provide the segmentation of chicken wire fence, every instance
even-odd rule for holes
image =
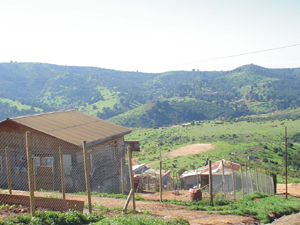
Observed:
[[[218,171],[213,171],[212,176],[211,174],[212,193],[213,198],[218,199],[234,199],[241,198],[248,194],[252,194],[256,192],[267,193],[273,195],[275,194],[274,180],[272,176],[266,174],[261,171],[247,169],[249,168],[241,166],[239,169],[227,168],[226,167]],[[202,193],[202,199],[210,198],[209,189],[210,189],[209,180],[209,173],[207,172],[202,173],[199,171],[195,171],[193,175],[181,177],[181,184],[182,188],[187,190],[193,188],[200,189]]]
[[[126,154],[124,142],[122,138],[96,145],[86,145],[85,148],[68,143],[59,139],[36,132],[24,133],[11,133],[1,132],[0,137],[0,189],[1,197],[0,201],[9,203],[10,199],[10,195],[20,195],[17,200],[10,200],[23,203],[30,193],[18,191],[29,191],[31,183],[36,196],[45,195],[40,192],[50,192],[59,198],[72,199],[71,194],[85,194],[88,189],[92,192],[114,194],[121,193],[125,195],[129,193],[130,189],[130,178],[127,160],[125,160]],[[44,201],[44,208],[52,208],[54,200],[49,201],[49,205]],[[89,185],[85,184],[87,180]],[[28,158],[31,159],[29,164]],[[26,150],[30,149],[30,153]]]

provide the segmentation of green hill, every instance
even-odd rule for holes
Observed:
[[[173,71],[162,73],[145,73],[120,71],[91,67],[60,66],[42,63],[0,63],[0,98],[7,99],[30,107],[31,111],[19,108],[11,109],[12,105],[8,104],[0,108],[0,120],[8,117],[41,111],[45,112],[72,108],[130,127],[156,127],[198,120],[203,120],[221,118],[233,118],[243,116],[278,112],[289,109],[297,109],[300,105],[300,69],[269,69],[253,65],[245,65],[231,71]]]

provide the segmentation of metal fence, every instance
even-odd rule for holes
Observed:
[[[69,206],[82,211],[83,203],[67,197],[72,193],[79,193],[86,192],[87,200],[88,204],[91,205],[89,194],[93,192],[104,193],[122,193],[125,195],[129,193],[131,188],[130,183],[129,167],[126,159],[126,148],[123,138],[115,139],[112,141],[94,145],[90,145],[83,141],[81,146],[77,146],[56,138],[42,134],[38,132],[15,133],[1,132],[0,137],[0,202],[11,204],[21,204],[30,206],[32,199],[28,197],[34,197],[36,207],[42,207],[62,211],[66,210]],[[48,192],[56,193],[58,199],[52,198],[47,198],[40,199],[37,195],[38,192]],[[60,198],[64,201],[57,202]]]

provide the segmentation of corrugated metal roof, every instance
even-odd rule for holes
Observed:
[[[82,146],[82,141],[86,141],[88,146],[94,144],[100,143],[111,139],[123,136],[130,133],[132,131],[127,128],[86,114],[75,110],[69,110],[65,111],[61,111],[46,113],[32,115],[12,118],[7,119],[41,132],[71,143],[78,146]]]

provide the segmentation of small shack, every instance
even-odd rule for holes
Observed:
[[[5,158],[5,149],[8,149],[9,159],[11,171],[11,180],[13,189],[28,190],[26,146],[25,133],[30,130],[32,154],[32,160],[34,161],[35,185],[36,189],[52,190],[61,190],[61,183],[59,149],[62,149],[63,159],[63,165],[66,189],[67,192],[76,192],[85,190],[84,162],[83,153],[83,141],[86,141],[87,152],[90,169],[90,183],[92,191],[120,193],[121,186],[128,183],[129,175],[125,162],[126,145],[123,137],[131,132],[131,130],[122,126],[97,118],[75,110],[67,110],[65,111],[51,112],[13,118],[9,118],[0,122],[0,164],[1,168],[0,179],[0,184],[1,188],[7,188],[7,178]]]
[[[145,164],[139,164],[141,165],[137,165],[133,166],[133,171],[135,175],[134,176],[139,179],[139,187],[143,189],[149,190],[153,190],[155,187],[159,187],[159,177],[160,173],[159,170],[158,170],[151,168],[146,167]],[[172,185],[171,172],[172,171],[163,169],[162,172],[162,184],[164,189],[168,190],[170,189]]]
[[[237,163],[235,163],[222,159],[211,164],[213,180],[213,189],[216,189],[221,182],[222,184],[223,169],[224,167],[224,173],[225,183],[231,183],[232,175],[232,169],[235,171],[239,171],[241,166]],[[186,189],[192,188],[199,185],[203,187],[209,184],[209,166],[207,165],[204,167],[202,167],[196,170],[190,171],[185,171],[180,177],[183,188]],[[225,188],[230,189],[230,186]]]

